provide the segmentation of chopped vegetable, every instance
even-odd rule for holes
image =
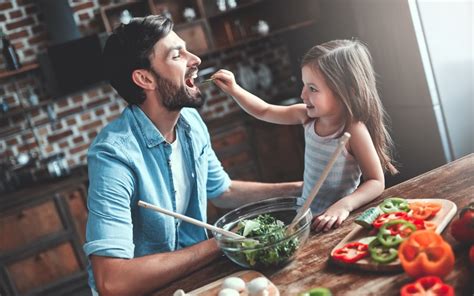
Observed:
[[[405,212],[394,212],[390,213],[386,213],[379,215],[375,221],[373,222],[373,226],[378,229],[384,224],[387,222],[392,220],[403,219],[407,217],[407,213]]]
[[[436,231],[438,224],[434,222],[430,221],[424,221],[423,225],[424,229],[432,231]]]
[[[460,213],[459,218],[453,221],[451,225],[451,233],[454,238],[460,242],[471,244],[474,244],[474,202],[462,209]]]
[[[415,278],[427,275],[433,275],[442,277],[448,274],[454,268],[454,255],[451,246],[438,234],[432,231],[426,230],[419,230],[411,234],[408,239],[401,243],[399,250],[399,258],[404,269],[407,274]]]
[[[242,251],[244,259],[250,266],[262,265],[264,266],[277,265],[286,261],[294,254],[299,244],[299,241],[297,237],[285,240],[286,236],[285,227],[284,223],[267,214],[264,214],[250,220],[243,220],[238,224],[237,234],[239,234],[249,238],[254,238],[258,237],[258,241],[245,241],[241,243],[243,247],[252,249]],[[273,243],[277,243],[270,247],[263,247]]]
[[[393,247],[397,246],[407,237],[416,230],[416,226],[409,222],[405,220],[393,220],[386,223],[380,228],[377,238],[380,242],[380,243],[386,247]]]
[[[412,283],[410,283],[402,287],[400,291],[401,296],[442,296],[454,296],[454,291],[453,287],[444,283],[439,277],[435,276],[426,276],[419,279]]]
[[[332,294],[330,290],[326,288],[322,287],[316,287],[318,288],[313,288],[305,292],[298,294],[298,296],[332,296]]]
[[[368,246],[369,245],[358,242],[351,242],[338,249],[336,249],[333,253],[332,257],[336,260],[346,263],[353,263],[365,257],[369,254],[368,251]]]
[[[368,246],[370,255],[373,261],[377,262],[378,263],[385,264],[389,263],[393,261],[397,258],[398,252],[396,247],[387,247],[381,244],[381,243],[378,239],[374,239]]]
[[[401,198],[397,197],[393,197],[391,198],[385,199],[380,206],[381,210],[385,213],[398,212],[402,211],[407,212],[409,211],[408,203],[406,199]]]
[[[356,218],[354,222],[360,225],[365,228],[369,229],[372,228],[372,224],[374,221],[382,212],[379,207],[372,207],[363,212],[360,216]]]
[[[442,206],[440,203],[434,202],[423,202],[417,201],[419,202],[413,202],[408,205],[411,211],[411,216],[416,219],[426,220],[436,215],[437,212],[439,212]]]
[[[417,230],[417,227],[412,223],[406,220],[400,219],[402,220],[393,220],[388,222],[381,227],[381,231],[379,231],[379,233],[381,232],[385,234],[388,232],[393,236],[398,235],[403,238],[407,238],[412,233]]]

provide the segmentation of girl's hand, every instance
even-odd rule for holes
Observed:
[[[342,205],[335,203],[330,207],[322,214],[314,218],[312,223],[312,229],[316,232],[324,231],[324,232],[328,231],[332,228],[338,228],[342,223],[349,216],[350,212]]]
[[[211,77],[214,81],[215,84],[225,92],[231,95],[233,95],[239,86],[236,82],[235,79],[234,74],[230,71],[223,69],[221,69],[211,76]]]

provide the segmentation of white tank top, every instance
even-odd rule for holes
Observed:
[[[178,136],[179,132],[176,132],[176,139],[172,144],[171,142],[172,152],[170,156],[173,181],[174,187],[176,191],[175,195],[176,201],[176,212],[184,215],[187,209],[190,198],[191,190],[191,181],[188,170],[185,164],[183,159],[184,155],[182,150],[182,146],[180,140]]]
[[[340,199],[350,194],[356,189],[360,182],[361,172],[359,165],[353,156],[349,154],[345,147],[338,157],[326,180],[323,183],[316,197],[311,204],[311,209],[314,215],[324,212],[327,208]],[[306,199],[319,178],[333,153],[337,149],[339,138],[335,137],[342,132],[343,128],[331,135],[322,137],[317,134],[314,127],[316,121],[314,120],[304,124],[305,134],[305,160],[304,177],[303,198]]]

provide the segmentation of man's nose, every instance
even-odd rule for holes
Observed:
[[[189,59],[188,66],[193,67],[193,66],[197,66],[201,64],[201,59],[196,55],[190,52],[189,53],[189,57],[190,57]]]

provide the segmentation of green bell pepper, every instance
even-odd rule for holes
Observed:
[[[386,247],[392,247],[397,246],[408,236],[417,229],[415,225],[405,220],[399,219],[397,220],[393,220],[383,224],[379,231],[377,235],[377,239],[380,243]]]
[[[369,245],[369,252],[371,256],[372,260],[373,260],[378,263],[385,264],[389,263],[395,260],[398,256],[398,252],[397,248],[393,247],[386,247],[383,245],[381,243],[378,239],[374,239]]]
[[[410,210],[408,206],[408,203],[406,199],[396,197],[392,197],[392,198],[385,199],[379,207],[384,213],[401,212],[399,211],[407,212]]]

